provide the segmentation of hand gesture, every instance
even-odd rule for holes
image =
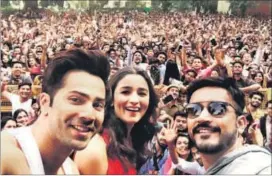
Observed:
[[[176,123],[173,122],[175,121],[170,122],[172,121],[167,121],[167,125],[166,128],[164,128],[162,129],[164,133],[165,137],[165,138],[167,145],[175,145],[175,141],[178,135],[177,130]]]

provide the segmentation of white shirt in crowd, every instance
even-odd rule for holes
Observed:
[[[200,166],[200,164],[196,161],[192,161],[194,162],[187,161],[181,158],[178,159],[178,164],[176,164],[172,163],[172,167],[173,169],[177,169],[183,172],[194,175],[202,175],[206,172],[205,171],[204,167]]]

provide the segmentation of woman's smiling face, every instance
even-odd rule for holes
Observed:
[[[119,118],[125,123],[128,125],[133,125],[141,120],[141,119],[145,114],[148,108],[149,104],[149,100],[150,98],[148,85],[144,78],[142,76],[135,74],[130,74],[128,75],[127,75],[119,81],[114,92],[114,110],[118,118]]]

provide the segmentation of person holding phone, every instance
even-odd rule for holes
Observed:
[[[160,110],[164,110],[166,113],[172,117],[174,117],[175,113],[178,111],[182,111],[184,108],[177,100],[179,96],[180,90],[179,86],[175,85],[176,84],[173,84],[169,85],[166,91],[165,96],[164,96],[160,99],[159,108]]]

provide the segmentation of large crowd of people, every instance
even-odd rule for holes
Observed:
[[[148,13],[136,11],[122,12],[98,12],[92,13],[69,11],[60,13],[44,10],[36,14],[36,17],[28,18],[27,14],[14,14],[1,18],[1,100],[11,102],[10,114],[1,112],[1,174],[158,174],[191,174],[195,175],[210,174],[271,174],[272,122],[272,86],[271,19],[265,20],[250,17],[242,18],[220,14],[202,14],[175,12],[167,13],[152,11]]]

